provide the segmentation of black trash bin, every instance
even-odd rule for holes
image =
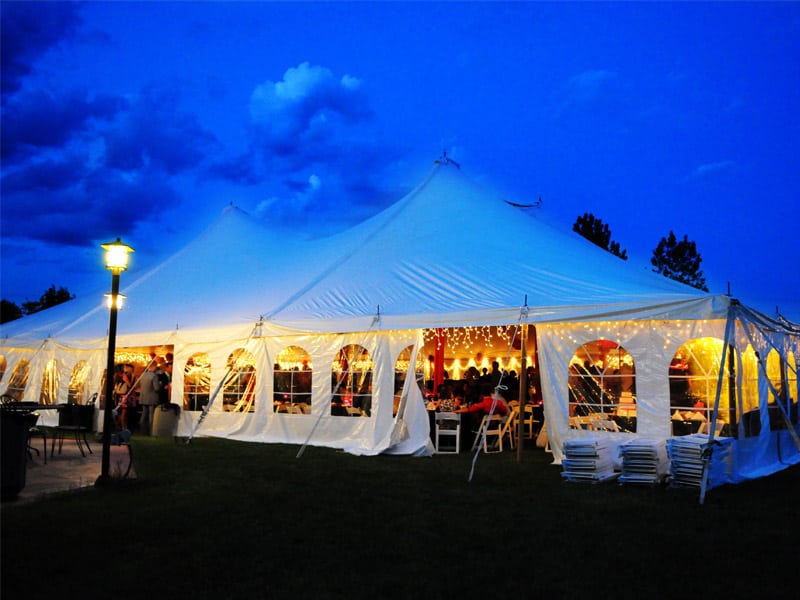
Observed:
[[[3,501],[15,498],[25,486],[26,480],[26,460],[28,421],[28,415],[22,412],[4,410],[0,412],[0,472],[1,486],[0,495]]]

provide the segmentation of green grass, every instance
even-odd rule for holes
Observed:
[[[766,479],[710,490],[702,507],[696,490],[651,486],[567,483],[542,450],[527,449],[520,464],[513,453],[480,456],[472,483],[467,482],[472,454],[429,457],[357,457],[329,449],[310,448],[297,460],[298,446],[257,444],[198,438],[188,445],[161,438],[134,438],[135,464],[139,477],[104,488],[94,488],[2,509],[2,598],[50,598],[71,590],[81,598],[466,598],[488,593],[493,597],[597,598],[606,595],[623,598],[698,596],[717,598],[767,598],[793,595],[798,548],[796,533],[800,468],[794,467]]]

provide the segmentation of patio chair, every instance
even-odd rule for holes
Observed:
[[[31,438],[40,437],[43,439],[43,451],[44,463],[47,464],[47,435],[44,429],[37,427],[37,423],[40,416],[38,412],[32,412],[27,415],[27,423],[28,427],[27,434],[27,445],[28,455],[32,457],[31,452],[36,452],[37,457],[41,455],[38,449],[31,445]]]
[[[94,424],[95,403],[94,398],[87,405],[69,404],[59,405],[59,423],[53,430],[53,436],[51,444],[51,456],[54,456],[55,445],[58,440],[59,455],[62,451],[64,437],[73,436],[82,456],[86,456],[83,446],[91,453],[93,453],[87,439],[87,434],[93,430]]]

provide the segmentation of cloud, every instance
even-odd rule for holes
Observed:
[[[40,191],[53,191],[65,189],[87,173],[85,157],[72,154],[66,154],[58,157],[44,157],[40,160],[30,161],[23,165],[4,174],[1,179],[3,192],[6,196],[30,190]]]
[[[614,93],[608,85],[618,79],[618,74],[614,71],[603,69],[589,69],[570,77],[557,93],[559,97],[555,113],[555,118],[561,117],[565,112],[578,109],[585,109],[598,103],[605,104],[605,100]]]
[[[2,118],[2,157],[5,164],[23,161],[38,154],[43,150],[64,147],[74,138],[79,138],[91,133],[89,129],[99,121],[109,120],[126,107],[126,99],[106,95],[90,98],[83,91],[73,90],[57,96],[48,90],[39,90],[34,92],[21,92],[8,100],[4,107]]]
[[[132,176],[113,170],[101,169],[85,175],[70,186],[44,193],[33,188],[13,193],[2,205],[3,237],[10,239],[24,239],[45,241],[56,246],[94,246],[98,239],[132,233],[141,222],[153,221],[164,206],[178,202],[178,196],[170,182],[162,173],[143,171]]]
[[[599,69],[583,71],[582,72],[570,78],[567,83],[566,88],[566,95],[565,102],[575,104],[585,103],[593,100],[603,93],[603,89],[607,83],[617,78],[617,73],[609,70]]]
[[[688,180],[692,180],[701,179],[718,172],[729,170],[734,167],[735,162],[730,160],[724,160],[700,165],[694,169],[690,175],[685,178]]]
[[[93,245],[96,239],[112,234],[125,235],[141,223],[149,222],[166,206],[177,206],[181,200],[176,177],[188,173],[196,173],[209,154],[219,149],[216,137],[200,126],[195,116],[180,109],[180,99],[174,90],[148,87],[135,96],[86,99],[76,90],[59,97],[43,92],[36,94],[19,93],[9,104],[11,110],[2,114],[4,154],[8,145],[13,161],[4,162],[2,172],[3,202],[1,207],[4,237],[46,240],[56,245]]]
[[[608,80],[616,78],[617,74],[613,71],[601,69],[588,70],[571,77],[568,83],[569,88],[579,93],[583,93],[596,94],[602,84]]]
[[[1,2],[0,7],[0,76],[2,80],[2,98],[5,103],[7,95],[12,95],[21,89],[25,77],[31,73],[37,60],[53,47],[74,35],[81,23],[78,13],[79,5],[74,2]]]
[[[381,142],[380,132],[376,131],[364,86],[361,80],[351,75],[336,76],[330,69],[305,62],[285,70],[282,80],[266,80],[254,89],[249,100],[249,151],[233,158],[216,161],[207,171],[208,175],[255,188],[267,198],[258,203],[257,214],[291,225],[325,221],[330,226],[340,218],[345,206],[352,224],[386,205],[388,194],[382,178],[401,152],[396,143],[390,146]],[[306,213],[313,204],[312,215]]]
[[[288,197],[281,198],[274,196],[262,201],[257,205],[255,213],[257,217],[279,222],[295,222],[299,219],[304,219],[307,209],[311,205],[322,188],[322,180],[317,174],[311,174],[306,181],[290,181],[285,184],[292,192]]]
[[[371,115],[365,96],[361,91],[361,83],[357,78],[347,75],[337,79],[329,69],[304,62],[287,70],[282,80],[275,82],[269,80],[256,87],[251,96],[249,109],[253,134],[258,143],[271,153],[281,156],[301,155],[314,158],[314,148],[321,157],[328,155],[325,149],[341,136],[344,124],[351,125],[368,120]]]
[[[248,147],[229,155],[217,136],[201,124],[197,115],[182,108],[181,90],[175,86],[148,85],[125,95],[92,95],[91,88],[53,89],[46,82],[34,91],[24,80],[35,75],[20,71],[16,92],[7,96],[0,119],[3,163],[0,173],[4,201],[0,205],[4,248],[24,248],[36,243],[46,244],[52,252],[85,252],[102,239],[120,236],[158,239],[149,230],[168,220],[165,210],[177,215],[195,191],[190,182],[207,183],[210,178],[237,185],[225,193],[243,193],[256,207],[256,213],[281,225],[303,227],[317,234],[322,227],[329,233],[368,217],[398,195],[388,190],[382,176],[401,150],[381,143],[361,81],[352,75],[335,76],[330,69],[304,63],[286,70],[282,79],[257,85],[249,99]]]
[[[174,175],[199,165],[208,154],[219,149],[217,138],[211,133],[202,128],[195,115],[179,110],[180,101],[176,90],[149,88],[143,90],[139,96],[131,103],[130,110],[119,113],[117,120],[102,133],[106,146],[106,167],[124,170],[137,170],[149,165],[153,165],[169,174]]]

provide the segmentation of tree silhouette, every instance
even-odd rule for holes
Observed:
[[[27,301],[22,304],[22,310],[24,314],[29,315],[62,303],[75,298],[76,297],[63,287],[56,289],[55,285],[51,285],[40,298],[38,301]]]
[[[624,260],[628,259],[626,250],[620,250],[620,243],[611,241],[611,233],[608,225],[595,217],[590,213],[584,213],[583,217],[578,217],[573,227],[573,230],[591,242],[616,256]]]
[[[2,298],[0,301],[0,324],[12,321],[21,318],[23,315],[22,309],[15,303]]]
[[[697,251],[695,242],[688,240],[688,236],[684,235],[683,240],[678,241],[673,231],[670,231],[668,238],[662,238],[658,245],[654,250],[651,260],[655,272],[677,281],[707,292],[706,282],[700,267],[702,259]]]

